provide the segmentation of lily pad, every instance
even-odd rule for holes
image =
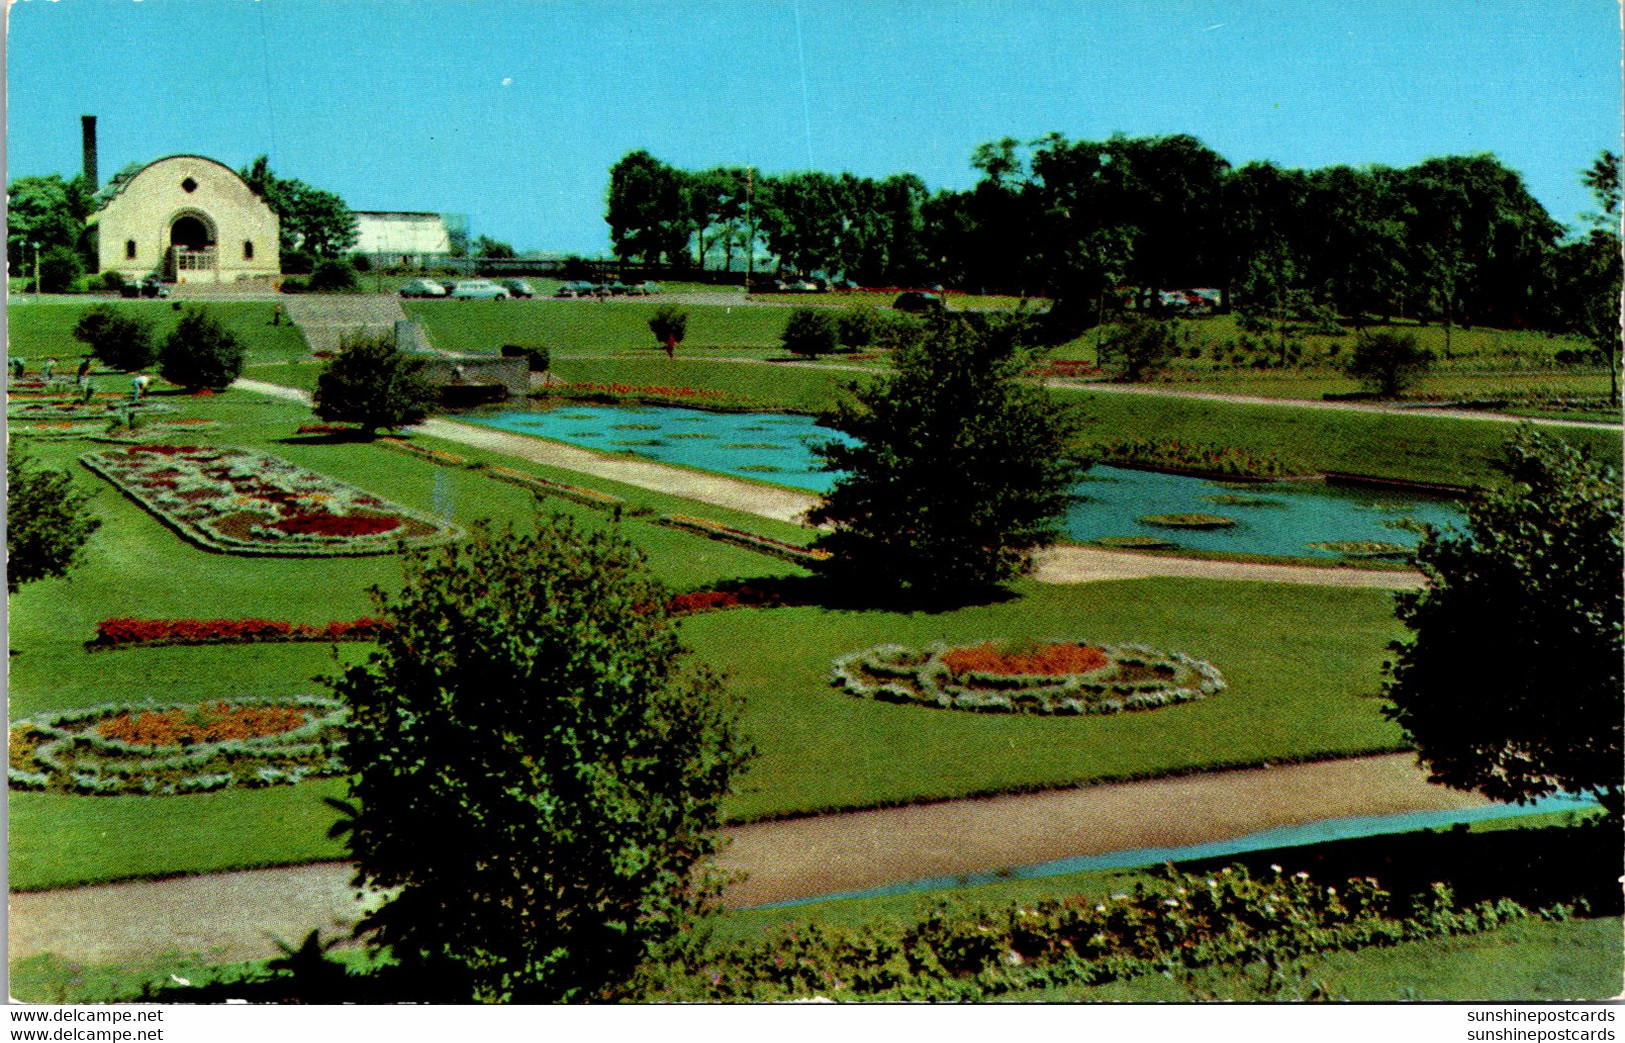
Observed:
[[[1208,530],[1232,527],[1237,524],[1235,519],[1225,516],[1196,513],[1180,513],[1176,514],[1154,515],[1144,516],[1138,519],[1141,523],[1160,527],[1199,530]]]

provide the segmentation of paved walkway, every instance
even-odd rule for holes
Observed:
[[[1426,581],[1420,572],[1221,561],[1113,551],[1079,546],[1056,546],[1040,553],[1034,578],[1042,582],[1062,584],[1159,577],[1180,577],[1363,588],[1407,590],[1421,588]]]
[[[726,904],[741,907],[941,876],[990,871],[1076,856],[1231,839],[1268,829],[1335,818],[1481,806],[1483,799],[1429,784],[1409,754],[1399,754],[928,804],[733,827],[721,867],[749,874],[725,893]],[[333,932],[351,925],[362,912],[347,863],[323,863],[296,867],[215,874],[10,895],[10,959],[50,952],[68,960],[95,963],[143,960],[165,952],[203,952],[223,961],[273,955],[273,936],[296,942],[314,927]]]

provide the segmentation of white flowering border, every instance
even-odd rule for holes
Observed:
[[[8,765],[8,782],[13,789],[48,790],[86,795],[170,795],[212,791],[235,785],[257,787],[295,783],[311,778],[341,774],[347,706],[336,700],[314,694],[257,698],[231,698],[193,702],[123,702],[49,712],[11,722],[11,729],[26,728],[47,737],[32,756],[46,771],[32,772]],[[223,702],[229,707],[289,707],[307,711],[308,721],[296,729],[270,736],[200,744],[174,751],[109,739],[95,730],[96,723],[119,714],[184,710]]]
[[[111,400],[97,399],[88,404],[79,401],[74,397],[57,398],[24,398],[8,399],[6,419],[20,421],[61,420],[106,420],[132,413],[143,415],[174,411],[170,405],[149,400],[135,401],[122,397]]]
[[[347,484],[297,466],[283,459],[236,447],[198,446],[193,454],[139,454],[140,445],[128,449],[87,453],[80,456],[80,463],[115,486],[187,541],[206,550],[241,555],[292,557],[320,557],[376,555],[452,542],[463,537],[462,529],[447,521],[379,498]],[[251,478],[320,504],[331,513],[342,515],[361,510],[397,516],[430,528],[432,536],[400,537],[395,530],[368,536],[291,535],[260,525],[264,540],[245,540],[219,531],[213,524],[243,510],[229,482],[201,474],[204,465],[225,465],[234,477]],[[183,472],[174,490],[146,490],[137,484],[145,474],[170,468]],[[212,500],[185,500],[180,494],[198,489],[210,489],[216,494]],[[207,460],[196,457],[213,453]]]
[[[943,653],[965,645],[934,644],[923,650],[895,644],[881,645],[836,658],[832,665],[832,683],[853,695],[878,701],[973,711],[1059,715],[1109,714],[1151,709],[1201,699],[1224,691],[1227,684],[1217,667],[1179,652],[1167,653],[1136,644],[1110,646],[1074,639],[1060,639],[1043,643],[1087,644],[1101,649],[1111,662],[1094,671],[1057,677],[970,672],[956,681],[942,658]],[[1112,681],[1109,675],[1119,666],[1168,667],[1175,675],[1169,680]]]

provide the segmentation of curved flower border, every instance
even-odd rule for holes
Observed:
[[[1112,662],[1098,670],[1058,677],[1037,675],[1008,675],[974,671],[956,680],[941,656],[950,649],[983,642],[968,642],[963,645],[934,644],[923,650],[896,644],[880,645],[839,657],[832,662],[832,683],[853,695],[879,701],[971,711],[1055,715],[1092,715],[1146,710],[1201,699],[1224,691],[1228,685],[1214,664],[1178,652],[1168,653],[1137,644],[1106,645],[1074,639],[1051,639],[1057,642],[1089,644],[1102,649]],[[1171,668],[1172,680],[1110,681],[1103,676],[1117,665]]]
[[[8,764],[8,782],[13,789],[44,790],[86,795],[172,795],[215,791],[235,785],[257,787],[287,784],[344,773],[340,753],[349,709],[337,700],[313,694],[274,697],[203,700],[235,707],[295,707],[308,712],[308,720],[298,728],[276,735],[198,744],[182,748],[135,745],[103,736],[93,727],[101,721],[124,713],[161,712],[198,708],[200,702],[135,703],[123,702],[50,712],[10,722],[13,730],[25,728],[47,738],[31,755],[45,770],[37,773]]]

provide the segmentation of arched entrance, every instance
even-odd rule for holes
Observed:
[[[187,281],[186,272],[212,272],[216,267],[216,235],[213,221],[204,213],[197,211],[187,211],[176,215],[171,221],[169,236],[169,248],[166,254],[166,277],[175,281]]]

